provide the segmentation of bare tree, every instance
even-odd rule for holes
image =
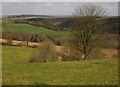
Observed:
[[[72,26],[72,30],[74,31],[72,31],[74,35],[74,37],[72,41],[72,44],[74,48],[81,52],[82,52],[83,56],[82,56],[84,60],[87,60],[92,50],[93,47],[94,49],[95,45],[95,44],[99,36],[99,33],[103,32],[101,31],[101,27],[103,23],[103,19],[102,21],[101,16],[104,16],[106,11],[101,7],[93,4],[87,4],[85,5],[84,5],[75,10],[74,17],[75,21],[74,19],[74,22]]]

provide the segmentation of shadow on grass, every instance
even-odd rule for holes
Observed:
[[[34,87],[38,87],[39,85],[48,85],[48,83],[37,83],[36,81],[35,84],[32,85],[36,85]],[[32,86],[33,87],[33,86]]]
[[[50,86],[46,83],[33,83],[35,84],[23,85],[2,85],[2,87],[48,87]]]

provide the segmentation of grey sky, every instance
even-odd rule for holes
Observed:
[[[2,2],[2,14],[5,15],[13,15],[28,14],[44,15],[72,15],[72,14],[74,11],[74,9],[87,3],[87,2],[82,3],[84,2]],[[95,2],[97,3],[93,3],[99,5],[106,9],[108,14],[108,15],[117,16],[118,14],[118,3],[116,2]]]

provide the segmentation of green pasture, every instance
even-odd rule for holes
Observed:
[[[3,80],[3,85],[117,85],[118,83],[118,60],[114,58],[108,59],[100,59],[83,61],[79,61],[61,62],[57,62],[39,63],[30,63],[28,62],[32,52],[35,50],[34,48],[20,47],[4,46],[2,47],[3,51],[2,55],[3,63],[2,68],[3,66],[3,75],[2,82]]]
[[[64,37],[65,35],[65,37],[70,35],[70,32],[60,31],[55,31],[41,27],[39,27],[27,24],[15,24],[7,22],[6,22],[2,24],[2,29],[4,30],[16,32],[29,32],[33,33],[42,34],[53,36],[60,37]]]

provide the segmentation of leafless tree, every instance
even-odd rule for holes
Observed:
[[[103,21],[101,17],[105,15],[106,15],[106,13],[105,9],[100,6],[99,6],[92,4],[87,4],[83,5],[83,6],[76,9],[74,13],[74,22],[72,26],[72,30],[74,31],[72,31],[74,35],[74,37],[72,41],[72,44],[74,48],[81,52],[82,52],[83,56],[82,56],[84,60],[87,60],[92,50],[95,46],[95,44],[99,36],[99,33],[103,32],[101,31],[101,27],[103,23]]]

